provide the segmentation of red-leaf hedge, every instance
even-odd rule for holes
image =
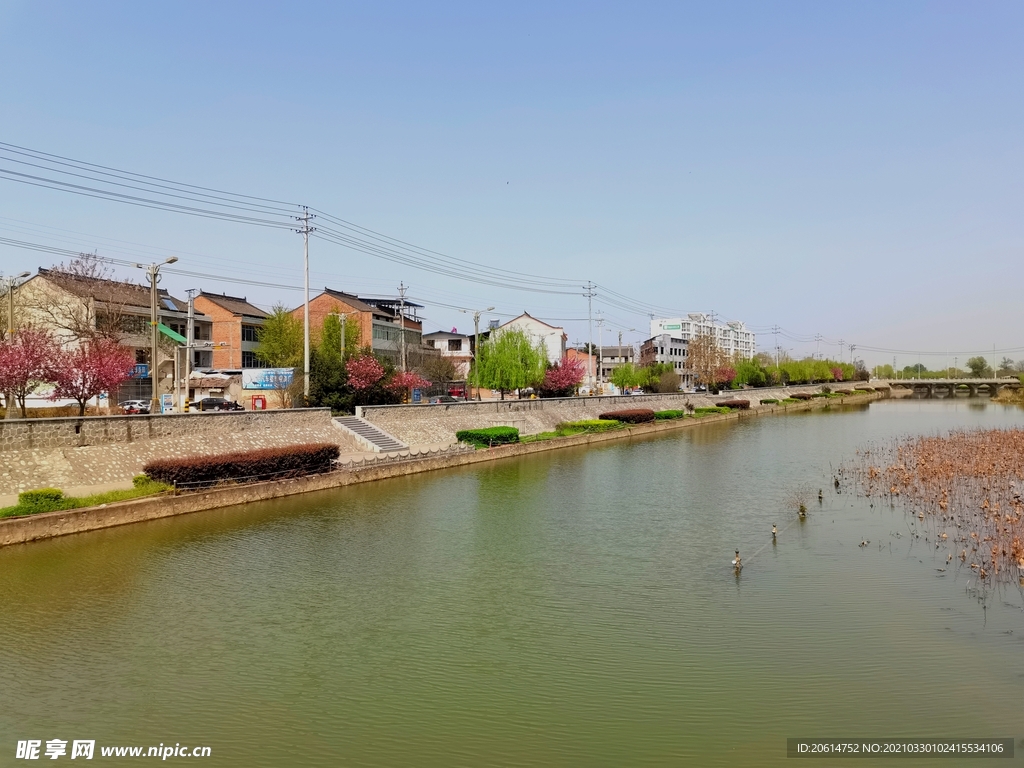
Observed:
[[[252,481],[293,477],[329,471],[340,453],[338,445],[321,443],[272,448],[207,456],[199,456],[171,459],[159,459],[148,463],[143,470],[149,478],[181,487],[195,487],[209,485],[225,480]]]
[[[718,406],[723,407],[727,407],[733,409],[750,409],[750,401],[742,399],[733,399],[731,400],[726,400],[718,402]]]
[[[604,420],[613,420],[628,423],[642,423],[654,421],[656,417],[655,412],[651,409],[626,409],[609,412],[599,415],[599,419]]]
[[[809,400],[813,397],[810,393],[802,392],[794,392],[789,394],[789,397],[800,400]]]

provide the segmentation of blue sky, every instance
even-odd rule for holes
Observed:
[[[759,348],[774,346],[771,325],[787,329],[779,344],[797,354],[814,351],[813,335],[866,347],[939,352],[922,360],[937,368],[956,353],[995,348],[1024,359],[1024,308],[1017,295],[1023,274],[1024,5],[1017,3],[438,4],[66,3],[0,1],[0,141],[154,176],[309,205],[405,241],[477,263],[607,286],[642,303],[744,320],[759,331]],[[301,239],[298,235],[126,206],[0,180],[0,236],[114,254],[179,253],[183,268],[284,286],[301,285]],[[393,264],[313,238],[311,285],[392,295],[401,279],[426,306],[427,328],[470,328],[468,317],[440,304],[530,313],[565,324],[572,342],[588,338],[584,296],[539,294],[484,286]],[[168,275],[165,284],[177,294],[192,286],[247,296],[264,305],[302,302],[294,290]],[[647,326],[644,310],[612,306],[597,296],[610,332]],[[6,273],[52,264],[46,255],[0,245],[0,267]],[[868,363],[891,361],[891,352],[865,352]],[[918,361],[915,353],[899,353],[900,365]]]

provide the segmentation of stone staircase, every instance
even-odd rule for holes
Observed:
[[[392,436],[363,419],[355,416],[344,416],[333,419],[337,424],[354,435],[359,443],[370,451],[382,453],[398,452],[409,449],[407,445],[399,441]]]

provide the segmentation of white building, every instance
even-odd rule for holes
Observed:
[[[702,313],[691,313],[682,318],[652,319],[650,327],[651,337],[659,337],[665,334],[682,339],[686,343],[696,335],[713,334],[721,350],[728,356],[737,356],[741,358],[752,358],[756,352],[756,335],[746,327],[744,323],[736,321],[726,323],[714,322],[710,315]]]
[[[458,333],[454,327],[451,332],[439,331],[422,335],[424,345],[438,349],[442,357],[450,358],[455,366],[459,377],[464,379],[468,376],[473,356],[473,336]]]
[[[525,313],[500,326],[499,330],[518,328],[524,331],[534,344],[540,344],[546,352],[548,363],[553,364],[558,363],[565,357],[567,336],[562,327],[552,326]]]

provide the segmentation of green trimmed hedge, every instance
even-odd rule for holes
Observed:
[[[700,408],[696,408],[694,412],[696,416],[702,416],[720,413],[731,413],[730,409],[726,407],[702,407]]]
[[[566,436],[575,434],[604,432],[621,428],[623,426],[622,422],[614,420],[602,420],[583,420],[559,423],[556,427],[556,432],[561,436]]]
[[[788,397],[789,398],[785,398],[780,401],[783,404],[791,404],[800,402],[800,400],[794,398]]]
[[[650,422],[655,420],[655,412],[651,409],[646,409],[639,408],[635,409],[626,409],[604,413],[599,415],[599,419],[604,420],[612,420],[627,423],[643,423]]]
[[[732,399],[719,402],[719,407],[723,407],[730,410],[734,409],[745,410],[750,408],[750,404],[749,400],[741,399]]]
[[[496,427],[462,430],[455,433],[458,441],[470,444],[479,447],[489,447],[499,445],[519,443],[520,439],[518,429],[510,426],[494,426]]]
[[[144,466],[144,473],[154,480],[181,487],[202,487],[225,481],[255,482],[260,480],[281,479],[330,471],[341,450],[336,444],[321,443],[279,447],[209,456],[195,456],[171,459],[161,459],[150,462]]]
[[[771,398],[767,399],[762,399],[760,400],[760,404],[764,405],[769,404],[778,404],[780,400],[776,399],[772,399]]]
[[[664,410],[655,412],[655,420],[668,420],[684,418],[689,414],[684,410]]]

